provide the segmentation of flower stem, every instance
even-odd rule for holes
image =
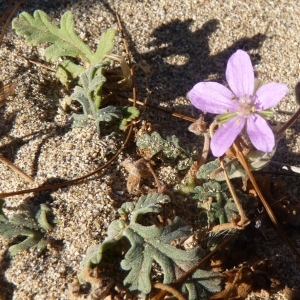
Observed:
[[[247,223],[248,225],[249,221],[246,216],[239,200],[238,199],[236,194],[233,188],[227,173],[225,165],[222,159],[221,158],[220,162],[222,169],[223,169],[227,185],[228,185],[229,189],[234,201],[239,213],[241,219],[240,220],[237,224],[243,228]]]
[[[261,192],[257,183],[252,173],[249,168],[247,161],[245,157],[240,149],[239,145],[235,143],[233,143],[233,148],[235,152],[236,157],[239,161],[245,170],[249,178],[259,197],[266,211],[267,212],[279,235],[282,239],[288,245],[291,250],[296,256],[299,261],[300,261],[300,255],[289,239],[285,232],[278,221],[265,198]]]
[[[299,118],[300,114],[300,106],[298,109],[288,121],[276,132],[276,136],[280,136],[283,133],[291,126],[292,126],[295,121]]]

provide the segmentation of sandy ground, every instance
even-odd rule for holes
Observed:
[[[161,0],[130,0],[40,1],[25,1],[20,10],[32,13],[37,9],[45,10],[52,19],[57,21],[66,10],[71,10],[74,16],[77,33],[93,48],[101,32],[110,27],[117,28],[115,11],[119,13],[125,27],[133,60],[138,63],[144,59],[152,68],[148,79],[151,92],[149,103],[156,106],[166,107],[182,114],[195,117],[199,114],[191,106],[185,95],[195,83],[206,79],[223,80],[226,63],[231,54],[238,49],[246,50],[250,54],[259,78],[267,82],[274,81],[286,84],[290,92],[275,109],[273,123],[284,123],[297,108],[293,93],[295,84],[299,81],[300,65],[300,22],[300,7],[296,0],[266,1],[253,0],[249,1]],[[72,128],[71,114],[62,109],[62,100],[71,93],[59,83],[52,72],[27,62],[20,55],[29,59],[43,62],[43,47],[29,47],[9,28],[1,47],[1,80],[6,82],[17,81],[17,93],[13,100],[0,109],[0,153],[34,177],[35,185],[30,186],[8,168],[0,163],[0,192],[8,192],[70,179],[86,174],[106,162],[108,153],[119,147],[122,140],[98,135],[93,125],[86,128]],[[73,281],[88,247],[103,240],[109,223],[115,218],[117,210],[123,202],[135,200],[126,191],[126,173],[121,165],[126,157],[135,157],[134,150],[130,149],[121,154],[109,168],[80,184],[57,190],[7,198],[6,213],[11,214],[20,203],[36,204],[45,203],[51,206],[59,222],[49,236],[53,241],[44,255],[37,256],[35,252],[24,252],[10,261],[7,257],[8,242],[0,236],[0,282],[2,299],[68,299],[66,292],[69,283]],[[287,248],[276,235],[273,239],[261,240],[262,257],[271,258],[277,263],[278,277],[282,283],[290,288],[300,289],[299,267]],[[188,122],[175,119],[164,114],[149,110],[142,117],[150,120],[155,130],[164,136],[177,134],[182,144],[194,142],[195,136],[187,132]],[[299,166],[300,126],[299,120],[289,129],[279,145],[274,159],[283,163]],[[169,168],[160,168],[157,172],[161,181],[172,187],[176,182],[176,172]],[[283,178],[288,186],[290,197],[296,198],[299,194],[299,178]],[[143,75],[139,74],[137,79],[138,97],[142,101],[146,95]],[[290,237],[299,250],[300,238],[296,230],[291,230]],[[122,54],[122,40],[117,38],[115,53]],[[271,299],[285,299],[281,292]],[[249,299],[267,299],[252,295]],[[6,1],[1,1],[0,10],[4,7]]]

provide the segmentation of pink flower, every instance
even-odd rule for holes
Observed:
[[[257,88],[255,84],[253,69],[249,55],[245,52],[241,50],[237,50],[229,59],[226,71],[226,78],[230,89],[216,82],[201,82],[196,84],[188,94],[188,97],[194,106],[203,111],[221,115],[217,117],[217,121],[221,123],[211,140],[211,148],[213,155],[218,157],[224,154],[227,149],[231,146],[238,135],[242,132],[246,132],[251,142],[256,149],[265,152],[271,152],[275,145],[275,140],[273,132],[266,121],[262,116],[266,116],[270,115],[268,109],[275,105],[284,97],[288,90],[286,86],[282,84],[273,82],[261,86]]]

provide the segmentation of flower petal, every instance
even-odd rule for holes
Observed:
[[[247,119],[247,125],[246,129],[251,142],[252,142],[253,146],[257,149],[264,152],[271,152],[273,149],[275,145],[275,140],[273,131],[272,131],[267,122],[267,121],[257,114],[251,114]]]
[[[242,130],[245,125],[246,121],[244,117],[238,116],[236,117],[231,119],[225,123],[221,125],[219,129],[216,131],[211,140],[211,149],[214,156],[218,157],[224,154],[226,150],[230,147],[236,138],[237,136]]]
[[[254,104],[258,110],[265,110],[276,105],[286,94],[288,90],[287,86],[283,84],[272,82],[262,86],[257,90]]]
[[[227,65],[226,74],[226,78],[229,85],[233,93],[239,98],[245,95],[253,95],[254,89],[254,74],[252,64],[249,56],[246,52],[241,50],[237,50],[229,59]]]
[[[228,112],[232,112],[236,111],[236,106],[235,102],[231,100],[233,95],[231,91],[227,88],[219,83],[213,82],[201,82],[196,84],[188,94],[188,97],[194,106],[203,111],[216,114],[223,114]]]

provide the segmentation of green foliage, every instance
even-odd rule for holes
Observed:
[[[197,178],[200,179],[213,179],[217,181],[224,181],[225,179],[224,173],[218,160],[214,160],[216,161],[212,161],[205,164],[200,167],[197,173]],[[231,179],[245,176],[247,174],[246,173],[239,163],[238,161],[232,161],[229,159],[224,159],[225,163],[229,166],[225,167],[229,178]]]
[[[26,12],[21,13],[18,18],[15,18],[12,22],[12,26],[18,35],[25,36],[26,42],[29,46],[35,46],[41,43],[48,43],[52,44],[45,49],[45,56],[47,61],[54,61],[61,57],[70,57],[82,59],[85,64],[95,64],[104,60],[105,56],[111,52],[114,45],[113,41],[116,33],[115,29],[109,29],[101,35],[98,46],[95,52],[92,51],[88,45],[86,45],[76,33],[74,29],[74,22],[71,11],[67,11],[61,18],[59,27],[51,23],[46,13],[37,9],[32,16]],[[60,64],[57,76],[65,83],[70,77],[74,78],[85,69],[69,60],[65,60]]]
[[[230,222],[231,216],[238,213],[236,206],[234,203],[233,199],[227,196],[227,188],[226,184],[220,185],[218,182],[210,181],[201,186],[197,186],[193,191],[191,195],[193,199],[199,200],[200,206],[203,210],[200,216],[204,216],[208,218],[209,222],[215,224],[221,224],[225,223]]]
[[[151,135],[147,134],[143,135],[138,139],[136,144],[139,148],[144,149],[148,149],[152,157],[155,156],[161,160],[166,163],[173,163],[178,160],[178,169],[181,170],[187,169],[192,163],[192,159],[187,151],[180,147],[178,139],[174,136],[168,137],[166,140],[161,137],[159,133],[153,132]]]
[[[53,225],[49,223],[48,219],[51,214],[51,210],[45,205],[40,205],[39,211],[36,211],[31,207],[24,205],[20,207],[21,213],[15,214],[9,218],[5,215],[2,208],[4,203],[4,199],[0,199],[0,233],[4,238],[11,239],[16,238],[20,236],[26,237],[26,239],[15,245],[9,247],[9,254],[13,256],[23,251],[32,247],[37,247],[40,251],[46,248],[47,241],[45,237],[45,231],[50,231],[53,227]]]
[[[107,65],[107,62],[101,62],[101,63],[94,65],[89,68],[84,72],[79,75],[82,86],[76,86],[72,95],[70,99],[78,101],[82,105],[83,109],[83,114],[73,114],[74,122],[74,126],[79,127],[85,127],[90,115],[94,118],[97,130],[100,134],[100,122],[110,122],[114,118],[122,120],[120,125],[120,129],[126,129],[126,123],[130,121],[139,115],[139,111],[133,107],[124,107],[119,109],[113,106],[108,106],[100,109],[102,98],[102,89],[103,85],[106,80],[105,76],[103,74],[104,69]]]
[[[128,107],[127,106],[122,108],[122,112],[123,118],[120,124],[119,129],[124,131],[125,129],[126,131],[127,124],[138,117],[140,113],[138,109],[137,108],[132,106]]]
[[[211,293],[215,293],[220,292],[221,288],[220,286],[221,282],[221,280],[220,276],[215,273],[215,272],[203,270],[196,270],[190,278],[184,283],[183,288],[183,292],[188,291],[188,295],[189,295],[188,299],[191,300],[197,299],[198,300],[206,300],[207,298],[207,292]]]
[[[128,107],[118,108],[111,106],[100,108],[102,97],[102,93],[103,85],[106,81],[105,71],[110,67],[108,54],[112,51],[114,44],[114,38],[117,30],[109,29],[101,35],[96,51],[94,53],[81,39],[76,33],[74,27],[74,21],[71,12],[67,11],[61,18],[59,27],[51,23],[46,13],[37,9],[32,16],[26,12],[21,13],[18,18],[13,20],[12,25],[18,35],[25,36],[27,45],[35,46],[41,43],[48,43],[52,44],[45,49],[45,56],[47,61],[54,61],[64,56],[64,59],[58,66],[56,75],[63,84],[73,80],[78,77],[80,86],[76,86],[70,98],[77,101],[83,106],[83,114],[73,114],[74,122],[74,126],[81,127],[85,127],[90,114],[95,120],[97,131],[100,132],[100,122],[109,122],[114,118],[121,119],[120,129],[125,131],[127,123],[139,115],[139,111],[133,107]],[[120,61],[123,70],[127,66],[127,74],[129,69],[124,59]],[[82,59],[80,64],[75,63],[76,59]]]
[[[273,150],[270,152],[265,153],[258,150],[254,150],[249,153],[246,157],[249,164],[251,170],[259,170],[266,166],[270,161],[275,153],[277,148],[277,146],[275,146]]]
[[[157,227],[156,225],[144,226],[139,223],[140,220],[145,219],[145,215],[151,213],[160,213],[162,210],[162,204],[170,202],[169,196],[158,194],[154,194],[140,197],[136,205],[130,202],[125,202],[119,210],[121,219],[113,221],[108,228],[108,236],[101,245],[94,246],[89,248],[86,257],[80,266],[84,269],[89,268],[101,262],[104,252],[111,247],[116,245],[124,236],[130,242],[131,246],[121,263],[121,269],[130,271],[124,280],[124,284],[128,287],[130,291],[139,292],[143,294],[148,294],[151,290],[150,275],[154,260],[158,263],[163,270],[164,278],[164,283],[168,284],[175,280],[178,276],[192,267],[204,253],[199,247],[188,250],[182,250],[170,245],[176,239],[187,237],[191,234],[191,228],[184,223],[184,221],[177,217],[167,227]],[[201,279],[198,278],[200,284]]]

